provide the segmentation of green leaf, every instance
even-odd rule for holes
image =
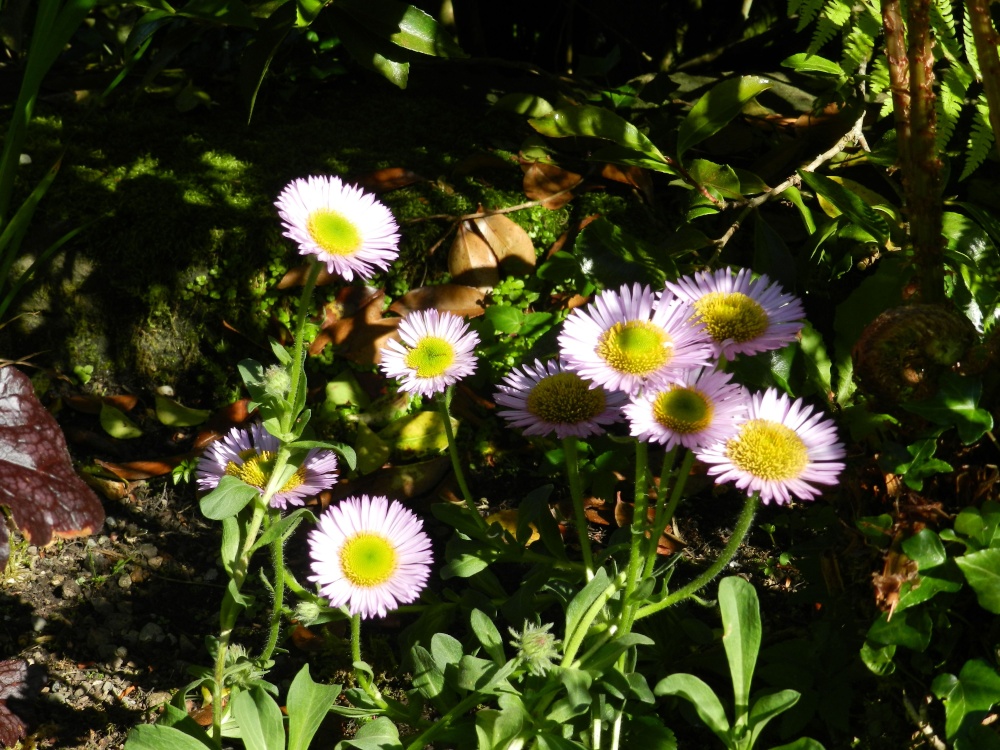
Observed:
[[[341,741],[335,746],[335,750],[343,748],[355,748],[359,750],[401,750],[403,746],[399,738],[398,730],[391,720],[381,715],[370,722],[363,724],[352,739]]]
[[[341,10],[338,2],[327,10],[333,20],[337,33],[348,52],[361,64],[377,72],[402,90],[407,87],[410,64],[402,58],[405,52],[372,32],[351,15]]]
[[[241,527],[235,515],[222,518],[222,536],[220,554],[221,561],[226,572],[231,575],[237,559],[242,540]]]
[[[379,432],[377,436],[397,454],[412,458],[440,453],[448,449],[447,433],[441,411],[434,410],[418,412],[396,420]],[[459,421],[450,417],[453,430],[457,431]]]
[[[436,633],[431,640],[431,653],[435,662],[443,673],[450,666],[457,665],[462,658],[464,654],[461,642],[446,633]]]
[[[445,688],[445,679],[443,668],[439,667],[431,653],[419,645],[411,646],[410,654],[414,667],[412,686],[425,697],[430,700],[437,698]]]
[[[593,699],[591,692],[592,678],[588,672],[578,669],[565,668],[558,670],[558,678],[566,690],[566,699],[572,708],[573,715],[578,715],[587,710]]]
[[[880,245],[884,245],[889,236],[889,228],[884,218],[860,197],[828,177],[816,173],[799,170],[799,174],[805,184],[832,204],[852,221],[870,234]]]
[[[976,593],[977,599],[981,607],[994,614],[1000,614],[1000,548],[990,548],[957,557],[955,561],[971,587]]]
[[[733,168],[728,165],[722,165],[703,159],[694,159],[688,167],[689,174],[698,184],[707,189],[715,195],[724,199],[739,200],[743,198],[741,190],[741,182]]]
[[[478,609],[473,609],[470,615],[470,622],[473,632],[486,652],[494,662],[499,665],[506,662],[503,645],[502,636],[491,618]]]
[[[602,567],[597,570],[593,579],[586,584],[573,598],[568,604],[566,612],[566,625],[565,630],[566,638],[571,638],[586,612],[597,602],[601,595],[608,587],[610,581],[607,571]]]
[[[653,690],[657,696],[671,695],[680,697],[690,702],[703,722],[728,748],[732,745],[729,736],[730,728],[724,709],[719,699],[707,684],[693,675],[678,673],[669,676],[660,681]]]
[[[176,401],[162,396],[156,395],[155,400],[155,408],[158,421],[165,426],[178,427],[196,426],[206,421],[211,414],[211,410],[202,410],[185,407]]]
[[[257,28],[256,21],[247,6],[238,0],[191,0],[176,12],[179,15],[206,21],[222,25],[253,29]]]
[[[933,457],[937,446],[937,438],[928,438],[906,446],[906,456],[886,452],[880,462],[887,466],[890,472],[902,475],[907,486],[917,491],[922,490],[924,479],[939,473],[946,473],[952,471],[953,467],[945,461]]]
[[[280,709],[272,697],[259,686],[255,686],[249,691],[245,690],[238,692],[231,702],[233,715],[240,728],[240,736],[247,750],[273,750],[283,748],[285,744],[285,732]]]
[[[500,97],[493,105],[491,109],[511,112],[533,118],[543,117],[551,113],[554,108],[547,100],[535,94],[520,92],[512,92]]]
[[[825,750],[824,746],[819,742],[807,737],[803,737],[795,740],[796,741],[772,748],[771,750]]]
[[[306,515],[316,519],[308,508],[298,508],[289,514],[282,517],[270,525],[251,547],[251,553],[280,539],[284,542],[298,526]]]
[[[218,520],[238,514],[249,503],[261,495],[259,490],[232,476],[223,476],[216,488],[200,499],[200,507],[203,515],[213,520]]]
[[[524,313],[520,310],[509,305],[492,305],[486,309],[484,316],[490,323],[496,332],[506,334],[512,334],[518,332],[524,320]]]
[[[903,407],[909,411],[918,414],[938,425],[955,426],[964,444],[968,445],[978,440],[987,432],[993,429],[993,419],[990,411],[978,407],[982,389],[981,379],[966,377],[950,372],[945,372],[941,378],[939,391],[931,398],[919,403],[904,403]]]
[[[698,100],[681,123],[678,130],[677,151],[679,160],[693,146],[701,142],[717,132],[738,115],[749,101],[773,85],[769,80],[756,76],[743,76],[739,78],[729,79],[718,84]]]
[[[341,691],[341,685],[326,685],[315,683],[309,673],[309,666],[305,665],[297,674],[290,687],[287,698],[288,726],[288,750],[308,750],[313,737]]]
[[[760,696],[750,708],[748,719],[748,727],[750,731],[750,747],[756,744],[760,734],[766,726],[772,719],[790,709],[799,701],[801,695],[797,690],[786,689]]]
[[[883,612],[870,628],[867,634],[867,640],[877,646],[890,645],[901,645],[919,652],[924,651],[930,642],[933,626],[930,615],[925,608],[918,608],[894,613],[890,619],[888,613]]]
[[[807,53],[799,53],[791,56],[782,61],[781,65],[803,73],[817,73],[842,79],[846,78],[843,68],[837,63],[821,56]]]
[[[982,660],[974,659],[964,664],[957,678],[950,674],[942,674],[935,678],[931,685],[932,692],[944,702],[946,718],[946,735],[950,739],[956,735],[963,720],[969,713],[988,710],[1000,701],[1000,676],[995,669]]]
[[[644,155],[661,164],[669,164],[668,160],[650,140],[633,125],[611,111],[595,106],[585,105],[565,107],[556,110],[544,117],[530,119],[529,123],[534,129],[545,136],[554,137],[584,136],[609,140],[623,147]]]
[[[467,56],[444,29],[429,15],[416,7],[394,0],[337,0],[336,7],[349,15],[372,34],[406,50],[424,55],[447,58],[463,58]]]
[[[204,743],[175,728],[161,725],[140,725],[129,732],[125,746],[126,750],[203,750],[214,747],[206,738]]]
[[[735,722],[739,725],[748,708],[751,683],[760,646],[762,629],[761,625],[758,600],[755,589],[749,582],[737,576],[723,578],[719,585],[718,598],[723,624],[723,643],[729,665],[734,692],[736,708]]]
[[[99,418],[101,426],[108,434],[117,439],[134,439],[142,436],[142,430],[120,410],[106,403],[102,403]]]
[[[892,674],[895,670],[895,665],[893,661],[897,646],[893,645],[882,646],[866,641],[860,650],[860,657],[868,669],[874,674],[880,676],[886,676]]]

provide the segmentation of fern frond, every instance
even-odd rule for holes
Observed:
[[[866,13],[862,13],[857,18],[855,23],[850,26],[843,40],[842,68],[855,73],[863,64],[866,68],[871,59],[876,39],[881,30],[881,25]]]
[[[981,79],[981,75],[974,39],[972,33],[970,15],[966,12],[963,19],[963,43],[967,60],[977,79]]]
[[[937,126],[936,140],[938,149],[943,150],[950,141],[953,135],[966,100],[967,91],[974,78],[971,68],[962,63],[958,63],[947,70],[942,77],[938,96],[936,102]]]
[[[836,35],[848,22],[851,17],[851,6],[842,0],[827,0],[818,18],[815,30],[808,51],[813,54],[818,52],[820,48]]]
[[[951,0],[933,0],[930,17],[932,30],[936,41],[935,50],[935,57],[946,59],[953,64],[962,58],[962,45],[958,36]]]
[[[823,7],[826,0],[789,0],[788,5],[788,15],[791,16],[798,14],[799,18],[796,32],[800,32],[815,19],[820,11]]]
[[[984,93],[976,100],[975,113],[969,138],[965,164],[960,180],[964,180],[974,172],[985,160],[993,146],[994,134],[989,122],[988,107]]]

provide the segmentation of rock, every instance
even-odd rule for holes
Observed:
[[[62,582],[61,591],[60,595],[62,599],[67,600],[75,599],[81,595],[81,589],[79,584],[73,579],[68,579]]]
[[[159,642],[163,640],[165,636],[165,634],[161,626],[154,622],[150,622],[143,626],[139,633],[138,638],[140,642]]]

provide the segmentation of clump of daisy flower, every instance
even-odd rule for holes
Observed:
[[[700,324],[692,323],[693,309],[679,301],[668,291],[655,296],[650,287],[636,284],[631,287],[624,285],[618,291],[605,290],[590,304],[574,310],[565,321],[559,339],[560,353],[566,367],[598,386],[632,395],[637,394],[644,386],[659,384],[686,369],[709,364],[712,351]]]
[[[574,372],[567,371],[559,361],[553,360],[546,363],[536,360],[534,365],[523,365],[521,370],[515,369],[507,375],[495,396],[496,404],[509,408],[496,412],[513,426],[522,428],[525,435],[546,435],[554,432],[558,439],[570,437],[583,438],[603,432],[603,426],[618,421],[621,406],[625,403],[625,396],[618,392],[610,392],[600,387],[592,387],[591,383]]]
[[[356,275],[364,279],[370,278],[379,270],[386,270],[398,255],[399,232],[391,211],[373,195],[355,186],[343,183],[338,177],[311,176],[294,180],[285,187],[275,203],[285,229],[284,235],[298,243],[301,255],[312,255],[325,264],[329,273],[336,274],[350,282]]]
[[[670,449],[680,446],[693,449],[725,439],[732,435],[745,417],[749,395],[742,385],[731,382],[731,374],[705,369],[691,369],[673,382],[646,390],[631,401],[623,410],[630,423],[631,434],[639,439],[659,443]]]
[[[554,665],[554,661],[560,657],[561,651],[561,643],[550,631],[552,627],[552,622],[540,626],[526,621],[520,633],[509,627],[509,631],[513,637],[511,644],[516,650],[518,659],[527,669],[530,674],[543,677]]]
[[[667,287],[679,298],[691,304],[712,340],[717,356],[730,360],[737,354],[752,354],[781,348],[795,339],[802,327],[805,314],[801,301],[795,296],[785,292],[764,274],[753,280],[749,269],[741,269],[734,276],[731,268],[724,268],[713,272],[704,272],[667,283]]]
[[[254,423],[248,428],[234,427],[227,435],[208,446],[199,461],[196,472],[198,488],[207,492],[215,488],[223,476],[233,476],[258,489],[262,496],[270,480],[280,445],[279,440],[266,431],[260,423]],[[283,509],[289,506],[303,506],[306,499],[332,486],[337,480],[337,459],[332,451],[313,449],[308,452],[298,468],[280,489],[271,497],[270,506]]]
[[[346,606],[350,614],[365,619],[385,615],[400,605],[414,601],[425,586],[429,577],[432,558],[429,539],[416,515],[394,500],[390,502],[385,496],[362,496],[348,498],[326,510],[308,536],[311,574],[308,579],[319,585],[321,595],[329,600],[331,607]]]
[[[772,388],[753,396],[748,405],[747,417],[733,436],[696,451],[697,458],[708,465],[708,472],[720,484],[732,481],[748,494],[759,492],[763,503],[788,504],[793,496],[803,500],[812,500],[822,492],[815,485],[834,485],[843,469],[844,447],[838,440],[834,423],[800,399],[794,400]]]
[[[400,390],[426,396],[442,392],[459,380],[475,372],[476,360],[473,351],[479,343],[479,336],[470,330],[466,321],[451,313],[430,309],[425,311],[414,311],[407,314],[400,323],[398,330],[400,341],[389,340],[381,352],[380,366],[386,376],[398,379]]]

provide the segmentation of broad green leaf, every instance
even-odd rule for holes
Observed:
[[[435,662],[443,673],[450,666],[456,665],[461,659],[464,652],[460,641],[445,633],[436,633],[431,640],[431,653]]]
[[[535,94],[519,92],[512,92],[501,97],[494,103],[492,108],[496,110],[512,112],[532,118],[539,118],[550,114],[554,109],[547,100]]]
[[[200,505],[203,515],[213,520],[220,520],[237,514],[249,503],[260,496],[260,491],[237,478],[232,476],[223,476],[214,490],[200,499]]]
[[[233,715],[240,728],[240,737],[247,750],[275,750],[285,747],[285,733],[281,711],[274,699],[258,685],[249,690],[242,690],[237,693],[231,703]]]
[[[558,670],[558,677],[566,691],[566,699],[572,708],[573,715],[578,715],[584,712],[591,704],[593,697],[591,693],[592,677],[588,672],[578,669],[571,669],[567,668]]]
[[[335,750],[350,748],[361,750],[402,750],[403,746],[399,738],[398,730],[391,720],[384,716],[380,716],[367,723],[363,724],[352,739],[341,741],[335,746]]]
[[[807,737],[801,737],[792,742],[771,748],[771,750],[825,750],[824,746],[819,742]]]
[[[405,51],[392,44],[386,39],[375,34],[351,15],[340,9],[340,3],[330,6],[327,10],[333,20],[337,33],[345,47],[354,59],[363,65],[377,72],[402,90],[407,87],[410,64],[405,59]]]
[[[736,705],[736,720],[738,724],[748,708],[751,683],[761,641],[761,625],[758,600],[755,589],[749,582],[737,576],[729,576],[719,583],[718,599],[723,623],[723,643],[729,665]]]
[[[313,682],[309,673],[309,665],[304,665],[294,678],[288,692],[286,709],[288,714],[288,750],[308,750],[313,737],[341,691],[341,685],[326,685]]]
[[[301,522],[307,514],[315,521],[315,518],[307,508],[298,508],[270,525],[251,547],[251,553],[280,539],[284,543]]]
[[[447,434],[441,413],[435,410],[418,412],[394,421],[378,433],[378,437],[394,452],[411,458],[444,452],[448,447]],[[453,430],[458,428],[458,420],[450,417]]]
[[[884,245],[889,236],[889,228],[884,218],[873,208],[866,203],[862,198],[830,178],[816,173],[799,170],[799,174],[805,184],[832,204],[855,223],[870,234],[880,245]]]
[[[473,631],[483,648],[493,661],[499,665],[506,662],[501,634],[491,618],[478,609],[473,609],[470,615],[470,624]]]
[[[987,501],[979,508],[972,507],[963,509],[956,518],[954,524],[954,531],[969,539],[975,549],[983,549],[995,546],[1000,546],[1000,505],[994,501]]]
[[[871,642],[876,646],[893,645],[901,645],[916,651],[923,651],[930,642],[933,626],[930,615],[924,607],[900,612],[894,612],[890,620],[888,613],[883,612],[870,628],[867,634],[867,640]]]
[[[658,750],[678,750],[676,738],[672,730],[667,727],[659,717],[651,715],[641,715],[624,719],[625,741],[622,747],[647,748]]]
[[[880,676],[886,676],[892,674],[895,670],[895,665],[893,661],[897,646],[893,645],[881,646],[866,640],[861,649],[859,654],[866,667],[874,674]]]
[[[678,175],[679,173],[672,162],[657,160],[639,151],[616,144],[609,144],[598,149],[590,154],[587,161],[599,163],[609,163],[626,166],[634,166],[669,175]]]
[[[172,399],[157,395],[155,399],[155,408],[158,421],[165,426],[178,427],[196,426],[206,421],[211,414],[210,410],[195,409],[184,406]]]
[[[797,690],[786,689],[760,696],[753,704],[750,710],[748,718],[748,727],[750,731],[750,746],[755,745],[761,732],[772,719],[790,709],[798,702],[801,695]]]
[[[355,435],[356,442],[354,448],[357,458],[357,470],[361,475],[370,474],[384,465],[391,454],[391,447],[363,422],[358,422]]]
[[[220,558],[226,572],[231,575],[237,559],[242,541],[241,527],[235,515],[231,515],[222,519],[222,535],[220,553]]]
[[[490,323],[496,332],[506,334],[512,334],[518,332],[524,320],[525,315],[520,309],[507,305],[492,305],[486,309],[484,316]]]
[[[929,528],[923,528],[915,535],[904,540],[901,545],[903,550],[909,558],[916,562],[920,571],[935,567],[947,561],[947,554],[937,534]]]
[[[730,165],[722,165],[703,159],[695,159],[688,166],[689,174],[698,184],[707,189],[715,195],[724,199],[739,200],[743,198],[741,190],[741,180]]]
[[[767,79],[757,76],[741,76],[743,77],[725,80],[715,86],[696,102],[680,125],[678,131],[677,151],[679,160],[693,146],[701,142],[717,132],[739,114],[747,103],[762,92],[771,87],[772,83]]]
[[[990,548],[957,557],[955,561],[971,587],[976,593],[977,599],[981,607],[994,614],[1000,614],[1000,548]]]
[[[206,741],[202,742],[173,727],[147,724],[136,727],[129,732],[125,746],[125,750],[205,750],[213,747],[206,735]]]
[[[964,444],[968,445],[977,441],[987,432],[993,429],[993,418],[989,411],[978,406],[983,384],[978,378],[966,377],[950,372],[942,374],[939,391],[931,398],[921,402],[902,404],[907,410],[920,415],[938,425],[955,426]]]
[[[897,454],[887,450],[880,459],[880,463],[889,471],[901,475],[907,486],[917,491],[922,490],[924,479],[937,474],[950,472],[954,469],[949,463],[933,457],[937,446],[937,438],[928,438],[906,446],[906,454]]]
[[[414,667],[412,682],[412,686],[428,699],[432,700],[438,697],[445,688],[445,679],[443,668],[438,666],[430,652],[418,644],[411,647],[410,654]]]
[[[818,392],[825,395],[832,390],[832,381],[831,377],[832,363],[827,352],[822,335],[807,321],[801,330],[799,346],[805,357],[806,366],[809,378],[816,386]]]
[[[543,117],[529,120],[529,124],[538,132],[549,137],[562,137],[577,136],[594,137],[612,141],[618,145],[648,156],[654,161],[666,164],[668,160],[650,140],[632,124],[609,110],[594,106],[585,105],[560,108]]]
[[[250,11],[240,0],[190,0],[182,7],[177,10],[178,15],[206,21],[222,25],[253,29],[257,29],[257,23]]]
[[[950,674],[942,674],[935,678],[931,685],[932,692],[944,702],[946,718],[946,735],[950,739],[955,736],[965,716],[969,713],[988,710],[1000,701],[1000,675],[997,670],[982,660],[974,659],[964,664],[957,678]]]
[[[782,61],[781,65],[800,72],[809,73],[816,73],[841,78],[845,78],[844,70],[838,63],[817,55],[805,53],[799,53],[791,56]]]
[[[139,427],[127,417],[124,412],[106,403],[102,403],[99,418],[102,428],[111,436],[118,439],[132,439],[141,437],[143,433]]]
[[[337,0],[336,7],[349,15],[372,34],[408,51],[430,56],[449,58],[463,58],[467,56],[432,16],[411,5],[393,0]]]
[[[657,696],[671,695],[681,697],[690,702],[704,723],[727,747],[731,746],[729,737],[730,727],[723,707],[718,697],[706,683],[693,675],[678,673],[669,676],[660,681],[653,690]]]
[[[597,570],[593,579],[586,584],[573,598],[568,604],[566,612],[566,625],[565,630],[566,638],[570,638],[580,623],[584,615],[599,599],[602,593],[607,589],[610,582],[607,571],[602,567]]]

